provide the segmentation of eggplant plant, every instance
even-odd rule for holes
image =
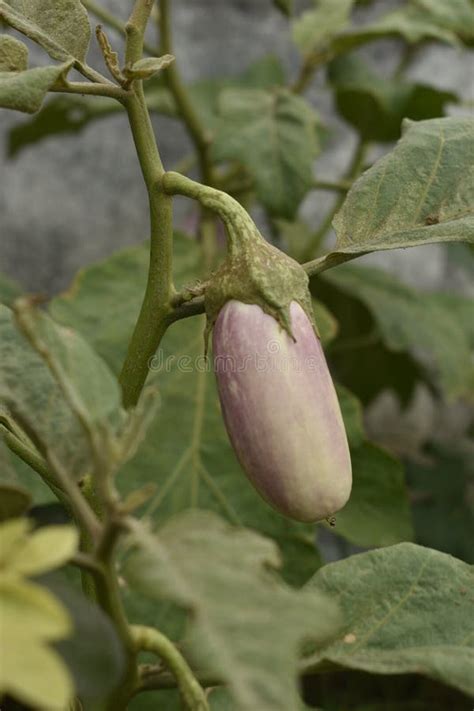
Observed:
[[[474,42],[474,11],[471,0],[406,0],[395,10],[377,15],[364,0],[315,0],[295,9],[292,0],[274,0],[300,58],[290,74],[276,57],[263,57],[239,75],[185,84],[173,48],[170,0],[123,0],[119,9],[130,13],[126,23],[93,0],[0,0],[0,108],[32,115],[8,130],[6,179],[15,172],[14,158],[50,135],[80,132],[85,126],[121,112],[128,120],[149,204],[150,239],[81,271],[67,292],[46,297],[26,292],[6,275],[0,277],[0,601],[1,709],[140,711],[268,711],[471,708],[474,691],[474,623],[472,532],[472,472],[468,434],[473,418],[472,301],[461,294],[419,292],[375,266],[345,264],[370,253],[439,243],[464,271],[471,265],[474,239],[473,121],[458,94],[406,78],[419,49],[437,42],[467,52]],[[391,397],[401,422],[422,391],[438,415],[455,402],[465,415],[455,446],[440,438],[437,423],[415,440],[407,434],[390,441],[373,424],[380,399]],[[336,180],[319,177],[318,154],[331,150],[319,114],[315,76],[322,75],[339,113],[359,138],[344,174]],[[164,166],[153,120],[158,113],[182,122],[194,148],[177,166]],[[362,58],[358,49],[396,37],[397,65],[392,77],[380,77]],[[192,235],[173,227],[174,197],[186,196],[193,206]],[[305,223],[301,203],[314,191],[329,207],[318,226]],[[96,48],[101,52],[103,71],[87,60],[94,20]],[[32,46],[46,55],[38,66],[29,66]],[[337,240],[326,246],[332,226]]]

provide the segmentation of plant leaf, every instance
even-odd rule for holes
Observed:
[[[273,0],[274,5],[286,16],[291,16],[293,9],[294,4],[294,0]]]
[[[469,333],[456,307],[450,309],[450,304],[444,305],[439,295],[421,293],[403,284],[387,273],[376,268],[347,265],[322,277],[344,292],[361,300],[373,315],[384,342],[393,351],[408,351],[426,368],[431,380],[439,382],[446,395],[452,398],[464,395],[474,396],[474,368],[472,362],[472,348],[469,338]],[[465,308],[472,311],[472,300],[465,299]]]
[[[24,43],[9,35],[0,35],[0,72],[9,72],[22,71],[28,69],[28,50]]]
[[[65,76],[71,67],[71,61],[57,66],[39,67],[18,72],[0,72],[0,108],[6,108],[28,113],[33,113],[39,110],[48,91],[59,79]]]
[[[445,0],[412,0],[413,4],[423,13],[429,17],[430,21],[455,33],[467,44],[471,44],[474,39],[474,31],[473,8],[471,0],[450,0],[450,2],[445,2]]]
[[[382,77],[373,72],[361,58],[350,55],[338,58],[329,67],[329,78],[335,90],[336,101],[339,113],[360,133],[364,140],[383,141],[392,141],[400,138],[402,119],[424,120],[444,115],[444,106],[448,103],[455,103],[459,100],[454,93],[439,90],[430,86]]]
[[[1,548],[0,593],[0,605],[2,612],[2,633],[0,637],[0,655],[2,662],[0,669],[0,694],[8,693],[24,703],[53,711],[63,711],[72,695],[73,689],[72,682],[66,667],[57,653],[51,648],[50,643],[68,637],[72,628],[70,618],[62,604],[44,587],[25,578],[23,574],[27,569],[35,572],[52,567],[63,561],[72,550],[72,536],[68,534],[68,545],[63,544],[64,527],[45,528],[38,532],[30,533],[31,522],[24,519],[13,519],[0,525]],[[36,545],[32,539],[41,534],[47,536],[49,544],[61,549],[57,555],[50,550],[46,551],[36,537]],[[26,549],[33,555],[39,554],[42,562],[30,559],[21,563],[21,556]],[[77,543],[77,535],[74,530],[74,548]]]
[[[345,614],[346,624],[344,632],[338,638],[305,662],[307,668],[314,668],[324,660],[341,666],[379,674],[423,674],[459,689],[470,696],[474,693],[474,679],[472,673],[474,661],[474,601],[472,595],[474,584],[474,571],[472,567],[448,555],[408,543],[403,543],[395,546],[358,555],[323,567],[305,587],[329,595],[338,602]]]
[[[334,36],[345,27],[348,22],[354,0],[316,0],[316,8],[305,11],[292,24],[292,34],[294,42],[303,54],[308,54],[314,51],[326,48]]]
[[[87,13],[80,0],[55,0],[54,8],[48,3],[43,0],[10,0],[6,2],[0,0],[0,18],[9,25],[42,46],[53,59],[64,61],[73,58],[81,61],[85,59],[90,42],[91,30]]]
[[[355,544],[362,547],[387,546],[397,543],[412,540],[414,537],[412,521],[403,468],[399,462],[383,450],[369,443],[365,443],[355,448],[351,448],[351,456],[354,482],[350,499],[342,511],[337,514],[335,532]]]
[[[267,91],[255,89],[227,89],[220,95],[220,109],[221,119],[213,147],[214,158],[219,161],[234,160],[243,164],[254,178],[258,196],[272,214],[292,219],[302,199],[311,186],[313,161],[318,151],[316,135],[317,116],[305,100],[285,90]]]
[[[459,43],[455,34],[449,29],[430,20],[425,12],[415,7],[407,5],[384,16],[367,25],[360,27],[351,27],[340,32],[332,41],[331,48],[334,57],[368,42],[390,37],[399,37],[411,44],[415,44],[424,40],[435,40],[457,46]]]
[[[226,682],[237,711],[288,711],[299,708],[299,699],[296,685],[298,652],[301,642],[310,639],[317,644],[334,635],[340,624],[336,607],[326,597],[302,594],[280,583],[268,570],[279,566],[279,555],[273,543],[249,530],[232,528],[212,513],[195,511],[176,518],[159,531],[156,537],[142,533],[137,536],[138,551],[131,555],[124,568],[125,577],[131,585],[154,599],[172,600],[187,610],[190,616],[189,645],[191,655],[205,661],[206,669]],[[235,615],[235,605],[239,605],[238,621]]]
[[[466,118],[442,118],[419,122],[406,121],[401,139],[395,149],[378,161],[355,182],[333,223],[337,236],[335,250],[315,261],[321,271],[371,251],[402,248],[438,242],[462,241],[474,243],[474,169],[471,157],[474,146],[474,120]]]
[[[107,696],[116,686],[120,680],[124,669],[124,651],[115,629],[107,615],[96,605],[74,590],[60,572],[41,576],[40,583],[59,599],[71,617],[74,629],[72,635],[56,643],[55,647],[68,667],[74,679],[75,689],[85,708],[105,701]]]
[[[124,75],[129,79],[147,80],[170,65],[175,59],[174,55],[166,54],[159,57],[150,57],[144,58],[136,62],[130,67],[125,67],[123,71]]]
[[[35,439],[46,449],[51,449],[71,474],[78,477],[90,469],[90,451],[86,437],[77,419],[65,402],[61,391],[47,367],[38,354],[34,352],[14,325],[12,312],[7,307],[0,307],[0,351],[2,366],[0,374],[0,411],[5,421],[11,423],[14,432],[16,421],[23,431],[27,430],[29,436],[34,434]]]
[[[472,533],[474,529],[474,508],[470,499],[470,490],[474,475],[473,461],[469,451],[463,452],[461,448],[451,451],[447,448],[431,445],[424,451],[428,459],[424,462],[409,461],[407,465],[407,472],[413,503],[413,516],[417,542],[425,545],[429,544],[437,549],[460,558],[468,563],[474,564],[474,552],[472,544]]]

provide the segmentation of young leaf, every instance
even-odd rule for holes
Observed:
[[[140,60],[133,64],[133,66],[124,68],[123,72],[126,77],[131,80],[145,80],[150,78],[170,65],[175,59],[174,55],[167,54],[159,57],[148,57]]]
[[[39,110],[48,91],[60,78],[64,78],[71,67],[71,62],[69,61],[57,66],[39,67],[18,72],[0,72],[0,108],[6,108],[28,113],[33,113]]]
[[[171,600],[187,610],[190,620],[188,644],[191,656],[204,662],[206,670],[226,683],[237,711],[285,711],[298,708],[299,700],[296,683],[298,658],[301,642],[310,640],[319,645],[336,633],[340,624],[336,606],[324,596],[300,593],[280,583],[269,570],[279,567],[279,555],[273,543],[249,530],[232,528],[210,512],[195,511],[174,519],[158,532],[157,537],[141,532],[136,539],[137,551],[126,562],[124,573],[130,585],[156,600]],[[235,615],[235,605],[240,605],[238,619]]]
[[[369,547],[375,546],[379,547],[412,540],[414,536],[410,509],[403,468],[399,462],[383,450],[368,443],[351,449],[351,457],[353,469],[353,488],[349,502],[342,511],[337,514],[335,532],[358,546]]]
[[[50,4],[41,0],[0,0],[0,17],[4,22],[42,46],[52,58],[61,61],[69,60],[73,57],[81,62],[85,59],[89,46],[91,31],[87,13],[80,0],[55,0],[54,10]]]
[[[0,35],[0,72],[7,72],[22,71],[28,69],[28,50],[24,43],[9,35]]]
[[[348,55],[335,60],[329,67],[329,77],[335,91],[336,101],[339,113],[356,129],[365,140],[382,141],[392,141],[399,138],[403,119],[423,120],[443,116],[445,104],[458,102],[457,96],[451,92],[442,91],[430,86],[381,77],[374,73],[362,59],[356,56]]]
[[[439,381],[446,395],[452,397],[473,394],[474,372],[471,358],[472,349],[463,320],[458,318],[458,311],[443,304],[438,295],[422,294],[403,284],[387,273],[375,268],[346,265],[340,269],[327,273],[323,278],[344,292],[361,300],[374,316],[379,330],[386,345],[394,351],[408,351],[425,366],[432,380]],[[468,299],[464,306],[472,311],[472,303]]]
[[[214,158],[219,161],[234,160],[243,164],[254,178],[259,198],[272,214],[292,219],[302,199],[313,183],[312,173],[313,161],[318,151],[316,135],[317,116],[306,101],[283,89],[274,91],[229,89],[222,93],[220,99],[221,119],[213,147]]]
[[[333,221],[337,239],[334,251],[316,260],[313,264],[328,268],[372,251],[402,248],[438,242],[462,241],[474,243],[474,182],[471,156],[474,149],[474,120],[467,118],[443,118],[417,122],[406,121],[401,139],[394,150],[378,161],[357,180],[349,192],[343,206]]]
[[[345,615],[345,629],[337,639],[305,661],[305,668],[317,668],[318,664],[330,662],[340,666],[380,674],[423,674],[459,689],[469,695],[474,694],[474,679],[472,672],[474,661],[474,604],[471,593],[474,585],[474,571],[472,567],[448,555],[409,543],[403,543],[388,548],[361,554],[323,567],[305,588],[329,595],[338,601]]]

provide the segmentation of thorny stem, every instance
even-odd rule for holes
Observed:
[[[209,707],[204,690],[195,677],[187,662],[173,643],[156,629],[143,626],[133,626],[131,629],[136,651],[146,651],[154,653],[161,659],[171,672],[180,691],[185,708],[189,711],[209,711]]]

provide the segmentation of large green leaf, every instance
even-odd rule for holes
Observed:
[[[342,511],[337,514],[335,532],[355,544],[363,547],[386,546],[401,542],[412,540],[414,536],[409,503],[404,477],[404,469],[398,461],[378,447],[366,443],[351,450],[354,482],[350,499]]]
[[[220,100],[221,119],[213,148],[214,159],[221,161],[230,160],[242,163],[253,177],[259,198],[272,214],[289,218],[293,217],[302,199],[313,183],[312,173],[313,161],[318,151],[316,132],[317,117],[310,105],[301,98],[283,89],[268,91],[256,89],[229,89],[221,93]]]
[[[55,0],[53,9],[51,4],[42,0],[0,0],[0,16],[6,23],[42,46],[52,58],[61,61],[67,60],[73,57],[80,61],[84,61],[89,45],[91,30],[87,13],[80,0]]]
[[[39,67],[18,72],[0,72],[0,108],[10,109],[28,113],[33,113],[39,110],[48,91],[57,81],[61,77],[66,75],[71,66],[71,62],[66,63],[56,66]]]
[[[474,120],[467,118],[443,118],[417,122],[406,121],[401,139],[395,149],[378,161],[357,180],[349,192],[343,206],[334,219],[337,240],[334,251],[314,261],[318,269],[330,267],[372,251],[402,248],[438,242],[462,241],[474,243],[474,165],[471,158],[474,148]]]
[[[137,536],[137,551],[131,555],[122,571],[131,586],[157,600],[171,600],[188,611],[190,618],[189,634],[186,645],[192,657],[204,664],[205,670],[226,682],[236,711],[297,711],[300,703],[296,685],[298,658],[301,644],[305,639],[319,645],[336,633],[340,625],[337,609],[329,599],[293,590],[280,582],[269,570],[280,567],[279,555],[274,543],[249,530],[232,528],[213,513],[194,511],[174,519],[152,536],[142,533]]]
[[[435,382],[439,382],[447,395],[452,397],[469,394],[474,395],[474,368],[472,362],[472,350],[467,329],[456,307],[450,308],[449,304],[444,305],[439,296],[417,292],[388,274],[376,268],[345,265],[339,269],[327,273],[324,278],[344,292],[361,300],[373,315],[384,342],[393,351],[408,351],[425,366]],[[466,308],[466,315],[470,307],[472,315],[473,301],[460,299]]]
[[[345,614],[346,626],[339,638],[306,661],[308,668],[316,667],[321,663],[331,662],[340,666],[381,674],[397,674],[412,673],[423,674],[453,686],[468,694],[474,694],[474,601],[472,595],[474,584],[474,571],[472,567],[448,555],[408,543],[403,543],[395,546],[358,555],[323,567],[308,584],[307,588],[329,595],[339,604]]]
[[[160,390],[161,408],[134,460],[126,465],[118,479],[124,489],[135,488],[151,481],[159,484],[158,492],[147,512],[158,523],[181,511],[194,506],[212,509],[226,516],[232,522],[254,528],[277,540],[283,551],[286,576],[294,583],[303,583],[320,563],[314,543],[314,527],[290,521],[272,510],[263,502],[246,479],[231,449],[223,423],[213,376],[203,358],[203,319],[199,317],[179,322],[170,328],[152,365],[151,378],[157,380]],[[127,345],[140,304],[148,259],[147,247],[138,247],[120,253],[103,264],[93,266],[80,274],[70,292],[52,303],[51,309],[55,318],[75,328],[85,336],[116,371],[120,369]],[[189,282],[199,276],[200,253],[197,244],[184,236],[175,236],[175,283]]]
[[[339,112],[360,134],[364,140],[391,141],[399,138],[403,119],[423,120],[443,116],[445,104],[457,102],[457,97],[454,93],[440,90],[426,85],[378,76],[360,57],[349,55],[335,60],[329,67],[329,78],[335,90],[336,101]]]

